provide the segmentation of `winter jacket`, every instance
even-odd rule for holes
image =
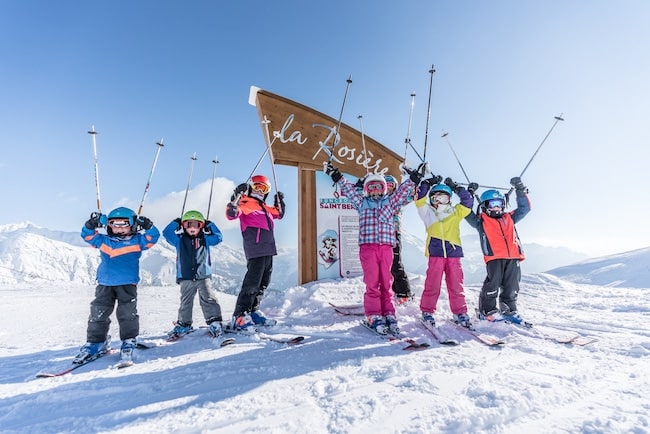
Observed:
[[[424,223],[427,234],[425,256],[438,257],[464,257],[460,237],[460,224],[464,218],[470,214],[473,203],[473,197],[465,188],[460,187],[456,193],[460,199],[460,203],[444,208],[438,206],[438,210],[429,204],[428,199],[427,191],[419,192],[418,198],[415,203],[420,217]],[[428,186],[423,184],[424,188],[421,186],[420,190],[428,190]]]
[[[202,280],[211,277],[211,265],[210,246],[214,246],[218,244],[222,241],[222,234],[213,222],[209,222],[205,228],[210,232],[207,235],[202,229],[196,237],[192,237],[183,231],[176,233],[178,226],[177,221],[172,221],[163,229],[163,235],[167,242],[176,248],[176,271],[177,269],[176,282],[178,283],[182,280]]]
[[[405,181],[389,196],[384,195],[378,200],[365,197],[359,192],[354,184],[343,177],[337,182],[341,189],[341,194],[346,197],[359,213],[359,245],[366,244],[387,244],[392,246],[396,245],[395,228],[395,216],[401,208],[412,200],[415,184],[409,178]]]
[[[492,260],[499,259],[511,259],[524,260],[525,258],[521,242],[516,230],[515,224],[519,222],[531,209],[530,201],[526,193],[517,191],[516,195],[517,205],[517,209],[504,214],[498,218],[493,218],[484,213],[477,215],[472,211],[466,218],[470,225],[478,230],[481,246],[484,256],[484,260],[486,263]]]
[[[106,286],[114,286],[130,284],[137,284],[139,280],[139,260],[143,251],[149,249],[158,241],[160,234],[159,230],[154,226],[144,232],[125,237],[119,237],[102,234],[94,229],[89,229],[84,226],[81,231],[81,237],[92,246],[99,249],[101,261],[97,271],[97,283]]]
[[[274,224],[273,219],[281,219],[284,214],[284,204],[278,207],[266,205],[263,201],[254,197],[243,195],[240,200],[238,206],[228,202],[226,212],[226,216],[230,221],[239,218],[243,241],[244,252],[247,260],[260,257],[277,255],[276,245],[274,237]]]

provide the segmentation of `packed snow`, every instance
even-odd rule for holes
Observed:
[[[422,351],[404,351],[401,343],[387,343],[358,324],[360,317],[336,314],[328,303],[353,304],[360,302],[364,288],[360,278],[316,282],[268,292],[261,307],[280,323],[266,332],[307,337],[301,344],[292,346],[235,334],[236,344],[222,347],[202,329],[170,344],[164,340],[165,332],[170,330],[178,308],[178,286],[143,286],[139,287],[140,339],[158,346],[135,352],[136,365],[123,369],[111,368],[119,361],[119,354],[108,355],[59,378],[35,378],[36,374],[67,364],[85,340],[86,320],[94,286],[46,282],[0,286],[3,303],[0,332],[0,431],[4,433],[66,433],[70,432],[151,433],[306,433],[436,433],[522,433],[650,433],[650,379],[648,372],[650,353],[650,300],[648,289],[594,286],[566,281],[546,273],[524,275],[520,297],[520,312],[537,325],[532,331],[505,324],[477,324],[480,331],[505,339],[506,345],[491,348],[447,325],[442,329],[461,342],[456,347],[441,346],[419,325],[417,301],[397,308],[403,332],[432,346]],[[535,328],[562,338],[576,333],[597,340],[584,346],[557,343],[534,335]],[[232,312],[236,296],[223,293],[219,297],[226,317]],[[439,323],[450,316],[444,289],[437,312]],[[470,306],[475,307],[480,285],[469,285],[466,290]],[[410,275],[416,295],[422,292],[423,275]],[[205,325],[197,301],[194,314],[195,327]],[[114,348],[119,348],[119,335],[115,320],[111,327]]]

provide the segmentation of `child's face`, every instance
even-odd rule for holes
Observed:
[[[385,187],[385,184],[382,183],[377,181],[373,181],[368,183],[365,187],[368,197],[378,197],[383,196]]]
[[[450,203],[450,197],[448,194],[441,192],[435,192],[432,196],[432,204],[435,208],[439,205],[445,205]]]
[[[195,220],[187,220],[182,222],[185,231],[188,235],[193,237],[197,236],[200,232],[204,224],[205,223]]]
[[[131,230],[130,223],[128,219],[113,219],[108,221],[108,224],[111,228],[113,234],[119,236],[125,236],[130,234]]]

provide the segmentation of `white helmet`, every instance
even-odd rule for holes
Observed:
[[[382,195],[387,194],[387,185],[384,176],[376,174],[371,174],[366,177],[364,181],[363,192],[364,196],[369,196],[368,184],[373,183],[381,183],[383,187],[382,190]]]

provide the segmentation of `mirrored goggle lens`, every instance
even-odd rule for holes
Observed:
[[[367,184],[366,189],[369,191],[383,191],[384,187],[385,186],[381,183],[377,182],[375,183],[371,183]]]
[[[191,220],[187,220],[189,221],[185,221],[182,223],[184,228],[201,228],[203,225],[203,223],[199,221]]]
[[[120,228],[129,227],[130,225],[129,221],[127,220],[110,220],[108,223],[109,226],[115,228]]]
[[[433,200],[438,203],[445,204],[450,202],[450,198],[447,194],[439,192],[437,192],[433,194]]]
[[[269,192],[270,188],[267,184],[261,183],[254,183],[252,187],[253,189],[262,193],[265,194]]]
[[[503,208],[504,204],[504,201],[501,199],[493,199],[488,201],[487,207],[491,209],[492,208]]]

